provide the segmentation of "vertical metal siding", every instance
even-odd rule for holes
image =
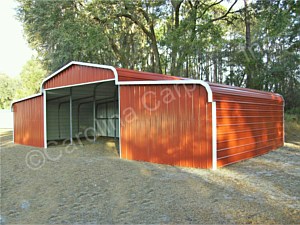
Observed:
[[[47,140],[58,140],[59,138],[59,134],[60,134],[58,129],[60,126],[58,118],[58,107],[59,103],[55,102],[47,102],[47,106],[46,110],[47,110],[46,114],[47,132]]]
[[[119,123],[118,115],[115,115],[114,111],[114,107],[118,105],[116,101],[112,101],[114,102],[106,102],[98,103],[97,105],[96,112],[96,116],[97,118],[95,119],[96,123],[96,130],[97,136],[110,137],[114,137],[115,133],[115,127],[116,129],[116,137],[119,137],[118,130],[118,126],[114,125]]]
[[[96,81],[104,80],[109,79],[113,79],[115,78],[113,73],[111,70],[105,69],[96,68],[85,66],[76,65],[72,65],[49,80],[43,85],[45,89],[58,87],[78,84]]]
[[[223,166],[242,160],[266,153],[283,145],[283,100],[281,96],[271,93],[263,92],[254,90],[237,88],[231,88],[226,86],[212,85],[214,99],[217,103],[217,163],[219,167]]]
[[[93,136],[94,134],[94,132],[90,129],[87,128],[93,128],[94,121],[93,116],[93,103],[85,103],[81,105],[79,109],[79,117],[78,119],[79,125],[78,129],[79,133],[83,133],[81,134],[82,136],[86,134],[88,136]]]
[[[19,102],[18,102],[13,105],[14,117],[14,142],[18,144],[28,145],[33,146],[40,147],[44,147],[44,125],[43,120],[44,122],[43,115],[43,96],[39,96]]]
[[[212,153],[211,148],[211,134],[207,135],[207,130],[211,133],[211,125],[207,124],[212,121],[206,116],[211,112],[208,109],[206,89],[199,85],[192,91],[187,93],[184,85],[130,85],[130,86],[120,86],[121,138],[122,158],[174,165],[189,167],[206,168],[211,168],[211,157]],[[174,98],[166,93],[173,93]],[[158,109],[150,111],[147,107],[153,109]]]

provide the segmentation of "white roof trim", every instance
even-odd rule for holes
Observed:
[[[16,100],[12,102],[10,107],[11,109],[12,112],[12,107],[14,103],[20,102],[26,100],[36,97],[40,96],[43,94],[41,93],[37,93],[39,94],[35,94],[21,99]]]
[[[106,65],[95,64],[91,63],[87,63],[75,61],[72,61],[58,70],[56,71],[52,74],[43,80],[41,86],[41,92],[43,91],[44,87],[43,87],[45,82],[49,80],[58,74],[72,65],[78,65],[92,67],[97,68],[108,69],[112,71],[115,77],[116,84],[118,80],[118,75],[116,69],[114,67]]]
[[[112,66],[97,64],[80,62],[76,61],[72,61],[58,70],[53,73],[42,81],[41,87],[40,91],[41,93],[24,98],[14,101],[11,104],[11,110],[13,105],[13,104],[22,101],[39,96],[43,94],[44,86],[45,83],[52,78],[64,70],[73,65],[87,66],[90,67],[106,69],[110,70],[113,72],[115,79],[115,84],[118,85],[147,85],[168,84],[198,84],[204,86],[207,92],[208,96],[208,102],[212,102],[213,101],[212,96],[212,91],[208,83],[200,80],[187,79],[179,80],[173,80],[151,81],[125,81],[119,82],[118,79],[118,74],[116,69]]]
[[[165,84],[199,84],[205,87],[206,90],[208,95],[208,102],[212,102],[213,101],[212,96],[212,91],[208,83],[205,82],[200,80],[163,80],[161,81],[127,81],[119,82],[116,84],[121,85],[148,85]]]
[[[112,71],[114,75],[115,79],[115,83],[117,84],[118,80],[118,75],[116,70],[114,67],[106,65],[95,64],[91,63],[87,63],[75,61],[72,61],[58,70],[53,73],[42,81],[40,91],[40,93],[24,98],[16,100],[11,103],[11,110],[14,103],[16,103],[22,101],[39,96],[43,94],[43,91],[45,82],[49,80],[58,74],[72,65],[76,65],[87,66],[97,68],[107,69]]]
[[[111,78],[113,79],[99,80],[90,82],[75,84],[70,85],[62,86],[51,88],[44,89],[47,91],[51,90],[55,90],[65,88],[75,87],[87,85],[100,83],[109,82],[115,81],[115,79]]]

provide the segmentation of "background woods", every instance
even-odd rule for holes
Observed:
[[[159,0],[153,1],[137,0],[133,1],[83,0],[48,1],[43,0],[18,0],[19,6],[17,10],[19,19],[23,24],[26,37],[31,47],[36,50],[45,70],[52,72],[72,60],[112,65],[119,67],[162,73],[251,88],[280,93],[286,98],[286,109],[296,110],[300,105],[300,8],[300,2],[295,0],[272,0],[260,1],[238,0],[231,1],[221,0]],[[47,73],[40,73],[36,77],[40,78]]]

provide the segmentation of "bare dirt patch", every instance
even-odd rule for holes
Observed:
[[[9,134],[5,138],[1,132],[1,223],[28,224],[61,224],[140,223],[185,223],[217,224],[221,223],[300,224],[300,146],[295,144],[288,144],[277,150],[261,156],[214,171],[174,167],[170,166],[123,160],[118,158],[113,139],[103,139],[97,144],[76,145],[75,149],[67,148],[62,146],[49,148],[48,150],[12,144]],[[39,152],[46,157],[44,161],[35,158],[33,163],[44,162],[42,166],[36,169],[32,169],[26,163],[26,155],[33,150]]]

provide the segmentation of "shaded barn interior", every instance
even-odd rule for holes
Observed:
[[[46,108],[47,126],[47,141],[59,140],[70,139],[68,140],[84,137],[90,139],[97,139],[97,137],[110,137],[119,138],[119,120],[118,97],[118,86],[115,85],[114,81],[106,81],[97,83],[61,88],[50,89],[46,91],[46,100],[47,104]]]

